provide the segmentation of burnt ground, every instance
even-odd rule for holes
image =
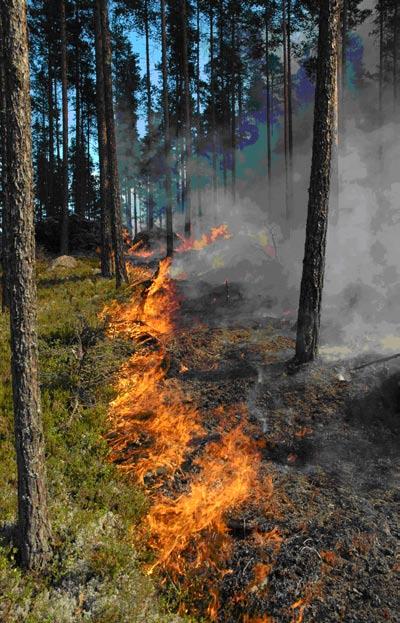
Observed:
[[[205,283],[191,292],[186,287],[181,312],[182,331],[171,345],[171,376],[177,376],[203,412],[212,440],[214,424],[212,415],[218,407],[246,403],[257,435],[266,442],[262,452],[264,470],[272,476],[275,491],[269,512],[253,506],[241,509],[229,521],[234,544],[228,566],[231,571],[221,580],[219,622],[262,621],[267,614],[278,623],[288,623],[297,621],[363,623],[400,621],[399,539],[400,467],[400,359],[352,371],[358,364],[374,359],[374,354],[335,362],[319,361],[290,374],[286,365],[293,353],[294,337],[293,322],[267,315],[268,299],[259,314],[260,305],[245,301],[238,286],[207,287]],[[261,538],[275,528],[282,538],[279,548]]]

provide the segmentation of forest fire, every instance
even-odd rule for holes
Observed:
[[[246,406],[242,403],[215,411],[216,430],[211,441],[207,441],[207,431],[202,422],[201,413],[176,379],[168,377],[170,340],[177,329],[176,313],[179,307],[179,297],[174,282],[169,278],[170,260],[163,260],[155,274],[142,270],[138,275],[131,268],[131,278],[136,285],[128,304],[113,302],[102,314],[108,318],[108,333],[110,337],[123,336],[133,340],[137,350],[122,367],[116,385],[117,397],[110,405],[111,432],[109,436],[110,458],[124,471],[132,472],[152,493],[153,502],[143,529],[150,534],[149,543],[155,554],[155,561],[147,568],[148,574],[158,569],[191,591],[195,599],[197,589],[199,600],[205,589],[232,572],[228,564],[233,542],[227,517],[230,512],[239,513],[244,501],[267,508],[273,492],[272,480],[260,474],[260,443],[253,439]],[[206,612],[210,620],[217,620],[219,605],[219,591],[214,589]],[[175,491],[173,482],[183,474],[185,483]],[[272,532],[271,542],[279,545],[277,534]],[[199,441],[206,439],[199,453]],[[202,588],[197,588],[200,573]]]
[[[181,253],[193,250],[198,251],[203,249],[213,243],[219,239],[224,239],[226,240],[232,237],[226,224],[222,224],[218,226],[213,228],[212,228],[210,232],[202,235],[200,239],[194,239],[192,238],[186,239],[180,236],[180,245],[175,249],[176,253]]]

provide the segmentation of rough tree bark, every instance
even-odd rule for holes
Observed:
[[[108,0],[96,0],[99,4],[102,37],[104,92],[107,138],[108,173],[110,186],[111,208],[111,226],[115,268],[116,286],[120,287],[123,281],[128,281],[123,249],[121,205],[117,159],[114,115],[113,96],[112,73],[112,64],[111,41],[108,16]]]
[[[9,301],[7,279],[7,270],[8,262],[7,258],[8,248],[6,237],[9,229],[7,221],[8,211],[6,208],[7,202],[6,173],[6,162],[7,158],[6,153],[7,130],[6,107],[5,71],[4,40],[2,22],[2,16],[0,11],[0,146],[1,168],[1,224],[2,228],[1,245],[2,284],[2,311],[4,312],[9,305]]]
[[[103,56],[103,52],[99,3],[96,1],[94,14],[95,26],[96,77],[96,100],[97,120],[100,184],[101,220],[101,272],[103,277],[108,278],[112,275],[111,258],[112,247],[111,238],[110,194],[110,188],[108,172],[107,135],[104,94],[104,87],[103,66],[102,62]]]
[[[48,517],[44,442],[42,425],[38,373],[38,354],[36,324],[36,300],[32,170],[31,115],[26,4],[25,0],[0,0],[4,35],[7,114],[7,183],[9,219],[8,247],[9,259],[10,317],[15,438],[18,474],[18,513],[19,543],[22,566],[29,569],[43,570],[50,557],[50,529]]]
[[[315,98],[312,160],[309,194],[305,249],[298,316],[295,362],[304,363],[313,360],[318,353],[322,295],[324,278],[331,165],[331,156],[334,127],[334,103],[337,75],[338,32],[340,11],[340,0],[321,0],[319,23],[318,62]]]
[[[172,208],[172,191],[171,172],[169,160],[171,143],[169,111],[168,76],[167,71],[167,40],[166,19],[165,0],[160,0],[161,24],[162,46],[162,77],[163,99],[164,133],[164,154],[166,170],[165,173],[166,208],[167,254],[169,258],[173,253],[173,231]]]
[[[62,94],[62,138],[63,148],[62,171],[62,182],[63,186],[62,191],[61,223],[60,251],[62,255],[68,254],[68,160],[68,88],[67,65],[67,45],[65,0],[60,0],[60,19],[61,41],[61,72]]]

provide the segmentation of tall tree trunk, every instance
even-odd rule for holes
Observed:
[[[166,19],[165,0],[160,0],[161,20],[162,56],[162,78],[163,100],[164,132],[164,143],[165,173],[166,211],[167,250],[166,251],[168,257],[172,256],[173,252],[173,223],[172,200],[172,188],[170,160],[171,140],[169,109],[168,79],[167,68],[167,42]]]
[[[53,88],[53,69],[51,49],[49,45],[48,56],[48,121],[49,125],[48,132],[49,130],[48,155],[48,183],[47,204],[46,208],[47,216],[55,216],[54,195],[54,180],[55,174],[54,151],[54,111]]]
[[[81,90],[80,67],[80,54],[79,50],[80,42],[79,34],[78,32],[76,43],[76,56],[77,54],[75,73],[75,164],[74,183],[75,205],[75,211],[80,217],[84,217],[84,207],[82,201],[82,185],[83,187],[82,170],[83,165],[82,158],[82,151],[81,108]],[[80,24],[79,13],[79,9],[77,5],[76,10],[78,22]],[[80,25],[78,31],[80,32]]]
[[[218,7],[218,23],[219,55],[220,60],[225,59],[224,32],[224,17],[225,13],[224,0],[219,0]],[[220,132],[220,142],[222,150],[222,172],[224,193],[226,196],[227,190],[227,165],[225,149],[226,149],[226,136],[227,132],[226,123],[223,122]],[[220,77],[221,85],[220,89],[221,97],[221,103],[223,111],[228,111],[229,102],[227,98],[227,87],[223,69],[222,67]]]
[[[214,205],[217,200],[217,169],[216,146],[216,104],[215,99],[216,95],[215,90],[215,66],[214,43],[214,21],[213,8],[211,3],[209,12],[210,30],[210,86],[211,94],[210,92],[211,122],[212,144],[212,171],[213,193]]]
[[[10,200],[8,204],[10,229],[7,241],[9,249],[10,318],[15,437],[18,473],[18,514],[19,542],[22,566],[29,569],[41,570],[45,568],[50,556],[50,530],[47,508],[47,495],[44,442],[42,425],[38,373],[38,353],[36,323],[36,301],[33,194],[32,183],[31,107],[30,97],[28,43],[25,0],[1,0],[0,5],[3,22],[6,69],[7,126],[7,189]]]
[[[296,361],[301,364],[310,361],[318,354],[322,294],[324,280],[329,197],[334,116],[334,103],[337,75],[338,32],[340,15],[340,0],[321,0],[319,23],[318,60],[315,100],[312,161],[310,183],[304,260],[298,316],[296,348]]]
[[[344,108],[346,92],[347,70],[347,58],[348,36],[348,0],[343,0],[342,7],[342,18],[341,41],[341,53],[340,84],[340,107],[342,112],[340,120],[340,134],[343,134],[344,126]]]
[[[61,40],[61,72],[62,94],[62,137],[63,149],[62,172],[62,195],[60,251],[62,255],[68,253],[69,240],[68,223],[69,225],[68,212],[68,155],[69,141],[68,134],[69,130],[68,125],[68,87],[67,64],[67,46],[66,21],[65,0],[60,0],[60,18]]]
[[[232,1],[231,8],[231,52],[232,56],[231,73],[231,140],[232,162],[232,199],[234,204],[236,201],[236,9],[235,0]]]
[[[8,212],[7,205],[7,191],[6,180],[7,158],[6,152],[7,134],[6,97],[5,64],[4,36],[1,10],[0,13],[0,152],[1,174],[1,193],[0,197],[1,207],[1,226],[2,230],[1,241],[2,293],[2,311],[4,312],[9,305],[7,270],[8,263],[7,258],[8,249],[7,236],[9,229],[7,221]]]
[[[378,10],[379,8],[379,75],[378,98],[378,102],[379,120],[380,128],[382,131],[383,123],[383,82],[384,60],[384,0],[379,0]],[[383,172],[383,137],[381,132],[379,143],[379,150],[378,155],[381,176]]]
[[[268,184],[268,207],[271,208],[271,195],[272,173],[272,161],[271,138],[271,90],[270,67],[270,51],[269,34],[270,24],[269,9],[267,8],[265,12],[265,36],[266,46],[265,50],[266,54],[266,88],[267,92],[266,111],[266,123],[267,145],[267,162]]]
[[[152,157],[153,127],[152,101],[151,96],[150,56],[150,44],[149,23],[148,0],[145,0],[144,6],[145,10],[144,20],[145,30],[146,67],[146,89],[147,111],[148,139],[148,165],[150,168],[150,164]],[[147,211],[148,229],[152,231],[154,224],[154,204],[151,175],[148,170],[147,179]]]
[[[115,265],[116,287],[120,287],[123,281],[128,281],[123,249],[121,208],[116,146],[113,98],[112,75],[112,64],[111,41],[108,17],[108,0],[95,0],[99,5],[101,24],[102,37],[104,92],[105,109],[107,136],[108,175],[110,187],[111,209],[111,227]]]
[[[100,182],[101,227],[101,272],[103,277],[108,278],[112,275],[111,256],[112,250],[110,202],[110,184],[108,172],[107,135],[104,90],[103,61],[103,51],[101,27],[100,10],[99,3],[96,1],[94,18],[95,22],[95,41],[96,63],[96,100],[98,143]]]
[[[202,201],[200,179],[201,158],[200,151],[202,141],[200,105],[200,44],[201,40],[200,25],[200,1],[197,0],[196,5],[196,114],[197,136],[197,192],[198,214],[199,220],[201,220],[202,214]]]
[[[291,80],[290,37],[289,31],[290,27],[290,0],[282,0],[282,27],[284,79],[283,78],[284,94],[284,145],[285,167],[285,215],[287,219],[291,216],[292,204],[292,164],[293,148],[292,129]]]
[[[182,26],[182,58],[184,85],[184,101],[185,123],[185,171],[186,175],[185,184],[185,220],[184,231],[186,237],[190,237],[191,233],[191,173],[190,169],[191,163],[191,122],[190,99],[190,86],[188,56],[188,39],[187,35],[188,27],[187,0],[181,0]]]
[[[138,223],[137,204],[137,194],[136,187],[135,185],[134,192],[134,235],[136,238],[138,231]]]

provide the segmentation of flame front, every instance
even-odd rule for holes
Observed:
[[[190,250],[199,251],[212,244],[219,239],[230,239],[231,235],[229,232],[228,226],[224,224],[219,225],[219,226],[212,228],[210,232],[202,235],[200,239],[195,239],[191,238],[187,239],[179,236],[180,240],[180,245],[175,249],[176,253],[180,253],[190,251]]]
[[[102,312],[108,320],[108,334],[111,338],[119,336],[131,339],[135,345],[135,352],[121,368],[116,385],[117,396],[110,406],[111,431],[109,435],[110,457],[120,469],[133,473],[151,492],[152,504],[143,528],[143,534],[149,534],[149,542],[155,553],[155,560],[148,568],[149,573],[157,569],[190,590],[204,605],[205,595],[209,595],[207,614],[210,621],[218,618],[219,597],[217,588],[210,590],[216,580],[231,572],[227,563],[234,542],[227,525],[227,513],[238,512],[245,502],[269,503],[272,492],[272,480],[260,477],[261,459],[259,445],[248,432],[250,428],[246,406],[236,405],[227,410],[219,409],[214,414],[218,440],[196,446],[195,439],[207,439],[207,430],[202,424],[202,415],[178,378],[168,378],[172,338],[179,332],[176,318],[179,307],[179,298],[175,282],[169,277],[170,259],[162,260],[154,276],[149,270],[130,268],[132,295],[127,303],[114,302]],[[181,486],[173,488],[177,476]],[[161,493],[161,487],[169,494]]]

